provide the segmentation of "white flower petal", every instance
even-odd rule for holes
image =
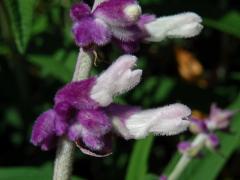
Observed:
[[[138,139],[143,138],[149,134],[150,133],[152,133],[158,135],[174,135],[186,130],[190,123],[191,122],[187,119],[191,114],[191,110],[186,106],[182,104],[177,103],[175,104],[170,105],[160,108],[153,109],[141,111],[129,117],[126,121],[126,126],[129,132],[134,139]]]
[[[168,37],[185,38],[193,37],[194,36],[198,35],[201,31],[203,27],[200,23],[202,22],[202,18],[198,15],[194,13],[190,12],[186,12],[188,13],[183,13],[175,15],[169,16],[161,17],[151,22],[146,24],[145,27],[150,36],[146,40],[150,41],[157,42],[161,41]]]
[[[104,72],[97,78],[97,81],[91,91],[91,98],[95,100],[97,102],[102,106],[106,106],[110,104],[112,102],[112,98],[117,95],[124,93],[128,91],[137,85],[140,81],[142,73],[142,70],[138,69],[136,70],[132,70],[132,69],[135,65],[137,59],[135,56],[129,55],[123,55],[117,59],[115,63],[114,63]]]

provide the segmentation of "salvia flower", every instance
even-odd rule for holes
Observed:
[[[167,176],[163,175],[162,174],[159,178],[159,180],[167,180],[168,179]]]
[[[213,149],[214,150],[218,148],[220,144],[219,143],[219,138],[213,133],[212,133],[208,135],[206,141],[206,145],[205,143],[206,147],[208,147],[209,149]]]
[[[150,133],[158,135],[173,135],[182,132],[188,127],[189,123],[188,118],[191,113],[190,109],[186,106],[178,103],[159,108],[148,110],[140,110],[139,107],[124,105],[113,104],[113,97],[126,92],[135,87],[140,81],[142,70],[138,69],[133,69],[137,60],[135,56],[127,55],[122,56],[98,77],[92,77],[85,80],[73,82],[66,85],[57,92],[54,99],[54,104],[53,108],[48,110],[40,115],[37,119],[33,127],[31,141],[35,146],[40,146],[42,150],[48,150],[56,145],[56,141],[59,136],[64,136],[76,143],[83,153],[95,156],[105,156],[111,154],[111,140],[114,133],[120,135],[126,139],[136,139],[143,138]]]
[[[97,46],[102,46],[112,41],[116,43],[120,48],[129,53],[137,50],[140,42],[145,41],[150,41],[159,42],[166,38],[186,38],[195,36],[199,34],[202,28],[201,24],[202,20],[197,14],[190,12],[183,13],[171,16],[156,18],[155,15],[147,14],[143,14],[140,6],[136,0],[106,0],[95,3],[92,9],[85,3],[80,3],[73,5],[70,11],[70,15],[74,23],[72,30],[77,45],[83,48],[88,49]]]
[[[191,146],[191,142],[187,141],[183,141],[179,143],[178,143],[177,147],[179,152],[182,153],[188,152],[190,150]]]
[[[191,123],[189,127],[190,131],[195,134],[203,133],[208,132],[208,128],[205,121],[203,120],[202,120],[192,117],[191,119]]]
[[[194,116],[191,120],[191,123],[189,127],[190,131],[195,134],[197,134],[195,141],[196,142],[183,141],[178,144],[178,148],[179,152],[183,154],[186,153],[190,155],[197,155],[197,153],[191,153],[194,152],[199,152],[201,148],[205,146],[211,150],[215,150],[220,146],[220,142],[218,136],[213,132],[217,130],[222,130],[228,128],[230,124],[231,120],[233,116],[237,111],[229,110],[225,109],[221,109],[214,104],[212,104],[210,110],[209,116],[203,119],[194,118]]]
[[[206,122],[208,129],[212,130],[219,129],[224,129],[228,128],[228,127],[233,116],[237,111],[230,110],[218,108],[216,104],[212,104],[211,106],[209,118],[206,119]]]

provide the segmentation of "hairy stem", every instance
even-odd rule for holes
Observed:
[[[168,180],[177,180],[183,172],[194,156],[187,153],[184,153],[180,159],[171,173],[168,178]],[[205,141],[207,137],[205,134],[200,134],[196,136],[192,143],[193,150],[195,155],[198,154],[204,145]]]
[[[55,160],[54,169],[53,180],[70,180],[71,178],[73,161],[74,159],[74,154],[75,146],[74,142],[69,141],[66,137],[61,137],[59,140],[57,148],[56,156]],[[91,52],[85,52],[84,50],[80,49],[80,50],[76,65],[75,70],[72,81],[77,81],[85,79],[88,77],[91,69],[93,58],[93,53]]]

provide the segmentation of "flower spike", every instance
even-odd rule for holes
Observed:
[[[192,112],[187,106],[178,103],[160,108],[146,110],[142,110],[138,107],[123,105],[118,105],[112,103],[114,97],[128,91],[137,85],[140,81],[142,73],[140,69],[133,70],[137,60],[136,56],[128,55],[123,55],[104,72],[98,77],[92,77],[84,80],[72,82],[66,85],[57,92],[54,99],[54,107],[39,116],[33,128],[31,141],[34,145],[39,146],[44,150],[48,150],[56,145],[57,138],[61,136],[65,136],[71,141],[75,142],[82,152],[86,154],[98,157],[106,156],[111,154],[111,142],[115,131],[126,139],[136,139],[143,138],[150,133],[158,135],[173,135],[182,132],[188,127],[189,123],[188,118]]]
[[[102,46],[112,42],[116,43],[122,50],[128,53],[131,53],[137,50],[140,42],[147,41],[151,41],[158,42],[163,40],[166,38],[189,38],[198,35],[202,29],[201,21],[202,22],[201,17],[194,13],[190,12],[183,13],[171,16],[156,18],[155,15],[143,14],[140,6],[136,0],[99,0],[94,3],[92,10],[90,8],[87,4],[83,3],[74,4],[69,14],[73,21],[73,32],[76,44],[81,47],[87,49],[91,48],[93,46]]]

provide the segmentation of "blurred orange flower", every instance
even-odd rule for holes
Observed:
[[[196,57],[190,52],[189,51],[182,48],[176,48],[175,52],[176,58],[178,65],[178,70],[181,77],[185,80],[189,82],[195,83],[199,86],[202,87],[206,87],[207,85],[207,81],[203,79],[204,69],[202,65]]]

